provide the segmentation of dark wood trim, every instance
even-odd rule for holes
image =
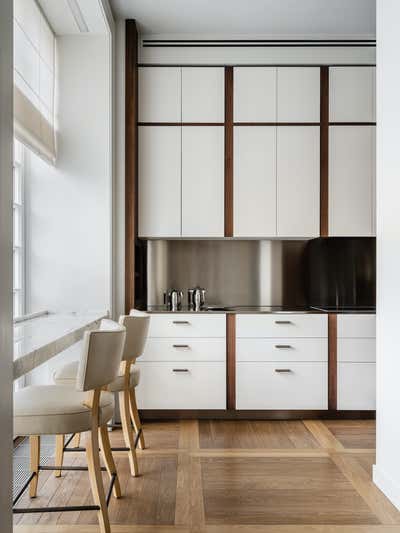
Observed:
[[[233,161],[233,82],[233,67],[225,67],[225,222],[224,237],[233,237]]]
[[[245,68],[262,67],[310,67],[314,67],[318,68],[326,66],[329,67],[376,67],[376,63],[353,64],[333,63],[328,65],[319,63],[284,64],[278,63],[269,63],[253,64],[249,63],[245,64],[235,63],[237,64],[229,64],[230,67],[241,67]],[[163,67],[167,68],[170,67],[200,67],[204,68],[217,67],[223,68],[229,66],[223,63],[219,64],[199,64],[193,63],[187,64],[165,63],[139,63],[137,67],[152,67],[156,68]]]
[[[376,126],[376,122],[329,122],[329,126]]]
[[[143,43],[292,43],[331,43],[335,44],[340,43],[371,43],[376,44],[376,39],[321,39],[317,38],[303,39],[281,39],[277,38],[273,39],[200,39],[153,39],[143,39]]]
[[[236,420],[289,420],[312,419],[376,419],[376,411],[347,411],[325,410],[245,410],[241,411],[235,410],[140,410],[140,416],[142,420],[205,419]]]
[[[135,301],[135,242],[137,235],[137,213],[138,209],[137,192],[138,170],[138,130],[137,126],[138,114],[138,70],[137,66],[138,52],[138,34],[135,20],[126,20],[125,43],[125,309],[127,313],[134,307]]]
[[[227,409],[231,410],[236,408],[236,314],[226,314],[226,360],[227,378],[226,382],[227,392]]]
[[[320,235],[325,238],[329,233],[329,67],[321,67],[320,76]]]
[[[271,126],[275,127],[280,126],[286,127],[285,126],[320,126],[320,122],[234,122],[234,126]]]
[[[328,408],[332,410],[337,410],[337,314],[329,314],[328,317]]]
[[[219,123],[219,122],[210,123],[200,122],[193,123],[183,122],[140,122],[139,121],[138,126],[224,126],[224,122]]]

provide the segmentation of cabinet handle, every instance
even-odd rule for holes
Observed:
[[[189,345],[185,344],[175,344],[174,343],[173,348],[180,349],[189,349],[190,347]]]
[[[293,322],[286,320],[277,320],[276,319],[275,324],[290,324]]]
[[[188,371],[189,373],[189,369],[173,369],[172,371],[176,373],[183,372],[187,373]]]
[[[293,371],[290,369],[285,369],[287,368],[279,369],[279,368],[274,370],[276,371],[274,372],[279,373],[290,373]]]
[[[173,324],[181,325],[184,324],[188,325],[191,323],[188,321],[184,321],[176,320],[172,322],[174,323]]]
[[[285,345],[281,344],[283,345],[275,345],[275,348],[278,349],[290,349],[293,347],[290,345]]]

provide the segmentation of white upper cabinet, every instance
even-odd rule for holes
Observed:
[[[319,141],[319,127],[309,126],[278,126],[277,131],[277,236],[282,237],[314,237],[319,236],[320,194]]]
[[[329,236],[373,236],[375,232],[375,126],[331,126],[329,134]]]
[[[268,237],[276,235],[276,126],[235,126],[234,133],[234,237]]]
[[[376,71],[375,67],[331,67],[329,70],[329,85],[330,105],[329,118],[331,122],[375,122],[376,118],[375,107],[375,83]]]
[[[139,126],[139,237],[176,237],[181,235],[181,126]]]
[[[224,126],[183,126],[182,131],[182,237],[224,237]]]
[[[234,122],[276,122],[276,67],[236,67],[234,70],[234,81],[233,85],[234,97]]]
[[[277,122],[320,122],[320,68],[316,67],[277,67]]]
[[[181,67],[139,67],[139,122],[181,122]]]
[[[224,78],[224,67],[182,67],[182,122],[224,122],[225,115],[224,102],[225,83]]]

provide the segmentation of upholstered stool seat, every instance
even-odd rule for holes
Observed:
[[[78,371],[79,363],[77,360],[64,365],[53,373],[53,381],[58,385],[71,385],[75,384]],[[116,392],[123,391],[125,386],[125,375],[121,372],[115,380],[107,386],[107,390],[111,392]],[[138,367],[132,366],[130,370],[130,387],[134,387],[138,386],[140,379],[140,371]]]
[[[14,434],[19,435],[53,435],[71,433],[84,432],[91,429],[91,408],[84,404],[88,393],[76,391],[75,386],[60,387],[56,385],[30,386],[17,391],[14,396]],[[100,396],[99,413],[99,425],[104,425],[112,418],[114,411],[114,396],[109,392],[102,392]],[[76,366],[78,370],[79,361]]]

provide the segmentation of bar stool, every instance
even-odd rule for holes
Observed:
[[[100,532],[109,533],[110,529],[107,505],[113,489],[116,497],[121,495],[117,473],[111,452],[107,428],[107,423],[114,414],[114,395],[101,389],[117,378],[125,343],[125,327],[117,324],[111,329],[109,320],[106,328],[84,333],[82,350],[77,372],[75,385],[60,387],[56,385],[30,386],[16,392],[14,398],[14,434],[19,435],[30,436],[30,465],[31,475],[13,502],[14,506],[27,488],[30,487],[30,497],[36,497],[40,470],[88,470],[92,494],[96,505],[13,509],[14,513],[75,511],[80,510],[97,510]],[[88,467],[65,467],[58,465],[53,467],[40,465],[40,435],[60,435],[90,431],[86,449]],[[102,480],[100,462],[99,451],[99,436],[107,470],[110,477],[110,488],[106,499]]]
[[[132,310],[130,315],[122,315],[118,323],[126,328],[126,341],[122,357],[122,361],[118,377],[108,385],[107,390],[113,393],[119,392],[119,405],[122,429],[126,448],[111,448],[112,451],[127,451],[129,460],[131,475],[136,477],[139,473],[136,450],[138,444],[141,449],[145,449],[145,441],[137,406],[135,389],[140,379],[140,371],[134,364],[137,358],[143,354],[148,333],[150,315]],[[65,365],[55,372],[53,376],[54,382],[58,385],[68,385],[76,379],[78,362],[72,362]],[[68,448],[69,443],[74,439],[74,444],[79,446],[79,435],[74,435],[65,443],[64,435],[56,444],[56,451],[57,463],[62,465],[64,451],[74,451],[72,447]],[[135,429],[136,438],[132,429],[132,423]],[[84,449],[75,446],[75,451]],[[56,476],[61,475],[61,471],[57,471]]]

